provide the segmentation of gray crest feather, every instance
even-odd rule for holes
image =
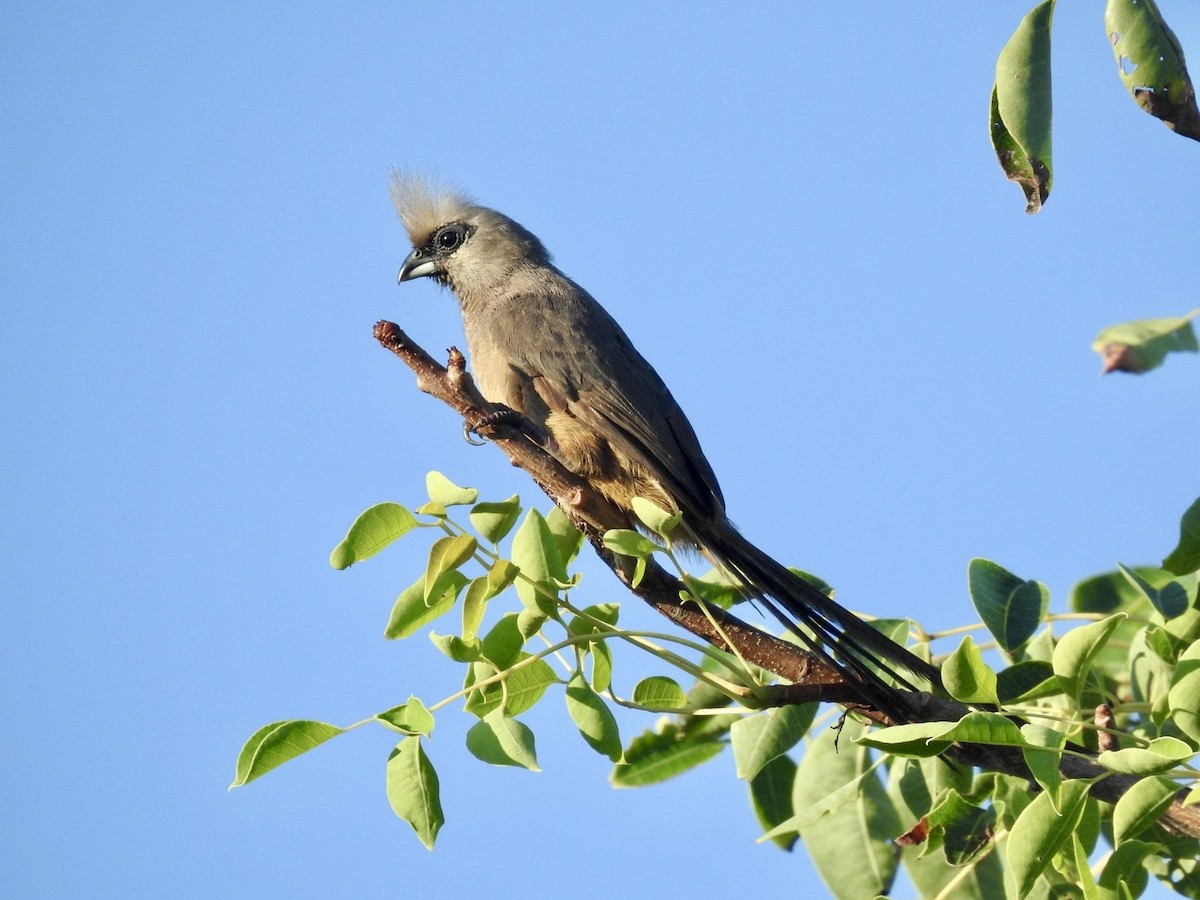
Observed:
[[[390,192],[395,209],[413,245],[420,245],[439,227],[453,221],[463,219],[477,208],[471,197],[462,191],[426,178],[420,174],[393,169],[390,180]]]

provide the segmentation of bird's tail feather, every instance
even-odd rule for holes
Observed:
[[[874,706],[897,721],[907,720],[906,704],[896,701],[901,694],[941,685],[938,670],[842,607],[810,583],[778,562],[731,527],[723,532],[719,542],[704,542],[704,547],[745,589],[752,598],[766,608],[813,652],[836,670]]]

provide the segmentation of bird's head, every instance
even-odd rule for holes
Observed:
[[[463,192],[433,184],[419,176],[394,172],[391,182],[392,200],[414,248],[400,268],[398,279],[400,283],[422,277],[430,277],[453,290],[462,300],[476,291],[490,291],[516,271],[527,266],[549,266],[552,259],[539,240],[522,226],[497,211],[478,205]]]

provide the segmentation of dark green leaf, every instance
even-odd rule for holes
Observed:
[[[968,579],[971,598],[984,623],[1005,652],[1013,653],[1033,635],[1043,618],[1049,603],[1049,595],[1045,586],[1035,581],[1025,581],[990,560],[975,558],[969,564]]]
[[[1186,589],[1178,582],[1169,578],[1169,573],[1160,572],[1161,576],[1168,578],[1157,587],[1141,575],[1122,564],[1118,563],[1120,571],[1166,620],[1175,618],[1183,614],[1191,605]]]
[[[1175,575],[1181,576],[1200,570],[1200,499],[1196,499],[1184,513],[1180,525],[1180,537],[1177,547],[1163,560],[1162,567]]]
[[[411,512],[396,503],[384,502],[371,507],[358,516],[343,539],[331,552],[330,563],[333,568],[342,570],[377,553],[393,541],[419,524]]]
[[[438,832],[445,821],[440,802],[440,790],[437,775],[422,746],[420,737],[412,736],[401,741],[389,756],[386,773],[386,792],[390,805],[397,816],[410,824],[425,847],[432,850]]]
[[[1029,701],[1062,692],[1061,685],[1055,677],[1052,666],[1049,662],[1038,660],[1028,660],[1008,667],[997,674],[997,694],[1002,704]]]
[[[234,778],[231,788],[246,784],[278,766],[310,750],[342,732],[339,728],[322,722],[307,720],[284,720],[267,725],[255,732],[242,748],[237,759]]]

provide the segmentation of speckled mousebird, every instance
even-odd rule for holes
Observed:
[[[937,670],[871,627],[745,539],[727,517],[721,488],[689,421],[658,374],[634,346],[620,326],[591,295],[556,268],[540,239],[501,212],[478,205],[464,194],[411,175],[396,174],[391,185],[394,203],[413,247],[399,271],[400,283],[425,276],[451,289],[459,301],[474,379],[485,398],[520,412],[552,437],[549,447],[559,461],[632,516],[631,500],[639,495],[667,510],[683,512],[683,540],[725,569],[752,596],[857,688],[864,700],[897,720],[906,718],[898,688],[876,670],[886,671],[905,688],[939,684]]]

